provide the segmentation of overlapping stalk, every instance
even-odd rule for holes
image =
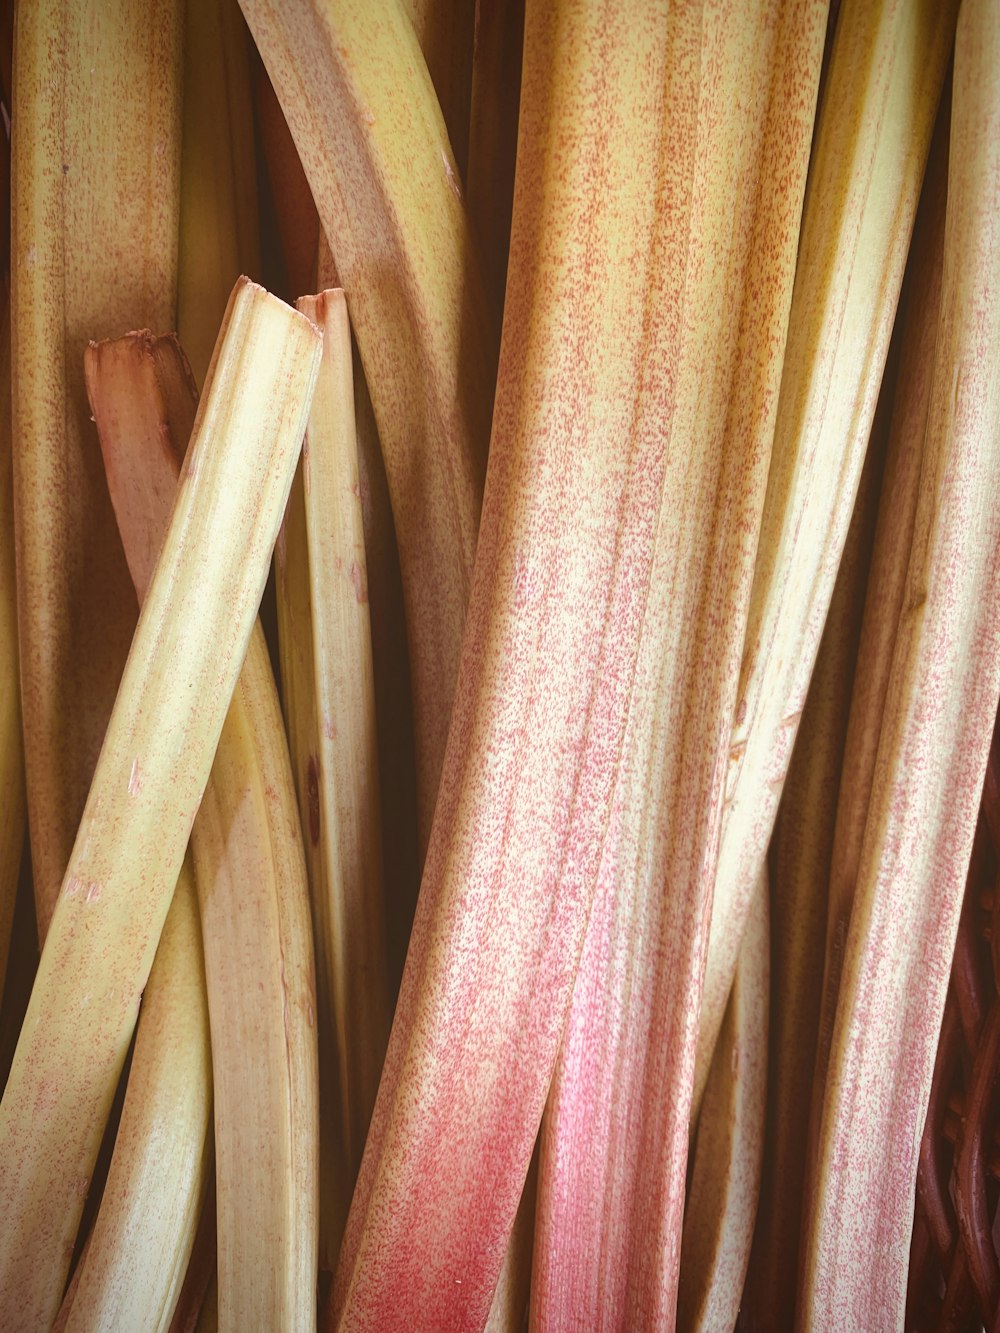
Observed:
[[[262,633],[256,625],[221,734],[211,774],[191,835],[205,945],[214,1088],[219,1311],[223,1328],[302,1327],[314,1321],[318,1229],[316,1017],[308,891],[292,778],[275,687]],[[142,601],[168,521],[196,399],[186,363],[174,339],[132,335],[88,349],[87,380],[118,520],[137,593]]]
[[[868,581],[855,682],[851,697],[833,842],[829,859],[830,890],[827,917],[820,1046],[815,1073],[817,1088],[823,1088],[845,948],[867,817],[896,634],[903,599],[919,490],[923,449],[940,311],[947,181],[948,108],[942,106],[911,246],[905,306],[901,313],[902,344],[898,382],[885,467],[886,473]]]
[[[329,1062],[330,1090],[339,1104],[325,1106],[322,1137],[325,1266],[333,1270],[382,1067],[390,1017],[385,945],[377,743],[366,564],[362,526],[350,332],[343,292],[335,290],[300,299],[297,307],[324,331],[324,353],[301,462],[286,514],[278,558],[279,629],[286,715],[307,855],[317,947],[321,1057]]]
[[[90,1175],[162,926],[264,584],[266,567],[294,468],[320,351],[318,333],[305,319],[251,284],[240,284],[232,297],[168,532],[144,606],[48,936],[0,1109],[0,1235],[0,1321],[7,1329],[36,1328],[55,1317]]]
[[[511,265],[488,486],[464,660],[435,825],[389,1053],[338,1271],[334,1316],[348,1327],[472,1326],[485,1320],[521,1191],[566,1014],[610,813],[658,531],[677,498],[679,477],[663,495],[680,355],[693,175],[700,22],[689,12],[675,25],[665,4],[627,15],[615,4],[571,3],[528,8]],[[596,264],[601,280],[579,281]]]
[[[419,885],[418,844],[409,660],[399,559],[385,469],[369,390],[355,341],[353,360],[358,473],[367,571],[368,608],[371,637],[382,817],[385,902],[385,934],[391,1002],[395,1000],[405,959]],[[316,282],[321,290],[338,286],[335,262],[324,235],[320,235]]]
[[[482,283],[464,209],[457,168],[427,69],[401,0],[240,0],[295,140],[344,289],[372,399],[386,466],[401,562],[412,678],[421,843],[426,845],[442,763],[469,593],[493,397],[495,360]]]
[[[170,1326],[193,1246],[211,1163],[211,1057],[201,935],[193,871],[186,860],[165,921],[144,994],[120,1125],[98,1215],[64,1304],[66,1329],[144,1328],[164,1331]]]
[[[260,270],[256,167],[248,39],[237,0],[184,0],[183,123],[177,288],[177,331],[198,385],[202,386],[232,286],[241,273],[257,279]],[[114,331],[136,326],[134,315],[131,323]]]
[[[502,323],[517,145],[518,111],[523,40],[524,0],[477,0],[473,61],[466,198],[470,219],[478,241],[491,313],[498,330]]]
[[[798,1317],[803,1328],[902,1327],[917,1160],[956,931],[1000,686],[1000,393],[995,371],[1000,347],[1000,14],[995,5],[965,0],[957,26],[941,301],[916,513],[859,866],[820,1122],[819,1153],[807,1203]]]
[[[12,131],[13,217],[12,260],[14,479],[22,695],[34,881],[40,936],[44,935],[64,874],[135,625],[135,603],[106,492],[83,383],[82,360],[85,342],[143,324],[164,329],[174,325],[180,164],[182,0],[150,6],[142,0],[42,0],[16,7],[15,114]]]
[[[769,914],[766,871],[755,892],[727,1012],[720,1034],[701,1109],[688,1204],[684,1222],[677,1318],[678,1329],[714,1331],[736,1327],[754,1230],[763,1159],[768,1056]]]
[[[729,991],[750,896],[768,845],[852,510],[891,332],[922,177],[954,29],[956,0],[845,0],[841,6],[811,165],[771,463],[733,731],[699,1033],[694,1106],[698,1105]]]
[[[855,505],[791,763],[771,852],[771,982],[767,1130],[758,1217],[742,1305],[742,1319],[754,1333],[792,1328],[796,1290],[789,1277],[798,1256],[809,1125],[809,1110],[822,990],[822,970],[832,842],[863,605],[893,400],[897,357],[891,348]]]

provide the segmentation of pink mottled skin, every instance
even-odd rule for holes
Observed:
[[[817,1165],[805,1212],[805,1261],[800,1279],[799,1322],[804,1329],[902,1328],[917,1160],[956,932],[1000,686],[1000,399],[995,370],[1000,348],[1000,14],[994,4],[966,0],[960,12],[956,41],[941,313],[929,402],[919,498],[859,868],[823,1107]]]
[[[603,849],[597,891],[543,1132],[532,1291],[532,1318],[541,1329],[672,1327],[676,1301],[699,997],[732,718],[774,419],[825,22],[825,5],[807,2],[789,5],[713,3],[671,18],[669,30],[677,54],[687,45],[689,79],[670,88],[674,171],[693,193],[690,240],[675,260],[686,273],[676,412],[638,668],[611,825]],[[716,184],[721,162],[726,162],[724,193]]]
[[[388,1056],[341,1257],[329,1322],[351,1329],[480,1328],[486,1319],[539,1123],[572,988],[611,806],[658,526],[682,314],[683,264],[667,251],[687,246],[688,172],[677,189],[665,178],[672,145],[665,109],[666,4],[625,15],[619,5],[566,3],[547,13],[538,5],[528,16],[516,201],[500,378],[484,511],[458,691],[424,879]]]

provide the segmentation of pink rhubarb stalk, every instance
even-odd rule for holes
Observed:
[[[687,137],[693,204],[686,283],[682,299],[683,347],[675,385],[677,401],[665,498],[622,767],[595,902],[543,1133],[532,1299],[533,1320],[546,1328],[670,1326],[676,1301],[698,1005],[729,739],[777,398],[826,14],[824,4],[795,4],[708,5],[690,20],[674,10],[665,25],[673,42],[690,41],[695,72],[690,123],[670,108]]]

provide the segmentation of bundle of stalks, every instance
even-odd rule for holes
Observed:
[[[636,1330],[994,1328],[1000,1303],[996,1203],[1000,1070],[995,721],[1000,700],[1000,7],[992,0],[320,0],[16,0],[0,10],[0,1319],[2,1329]]]

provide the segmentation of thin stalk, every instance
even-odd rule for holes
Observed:
[[[816,1092],[822,1099],[817,1165],[807,1193],[798,1323],[804,1328],[902,1328],[918,1158],[947,986],[1000,688],[1000,388],[995,371],[1000,349],[1000,18],[996,6],[967,0],[960,13],[956,38],[942,286],[917,507],[843,967],[826,1084]]]
[[[953,37],[958,0],[845,0],[840,11],[810,169],[775,433],[733,729],[698,1042],[694,1105],[698,1104],[730,988],[750,896],[766,854],[851,515],[886,358],[923,173]]]
[[[307,857],[317,947],[321,1058],[329,1061],[329,1092],[338,1098],[338,1107],[325,1107],[323,1144],[324,1260],[333,1271],[379,1079],[389,1029],[389,1000],[385,944],[377,740],[367,577],[361,509],[350,330],[342,291],[299,299],[299,309],[324,330],[324,354],[301,463],[292,492],[278,550],[279,631],[286,714]]]
[[[702,1330],[706,1333],[736,1327],[750,1255],[761,1181],[767,1099],[769,947],[768,883],[764,873],[754,896],[731,995],[706,1088],[698,1128],[688,1206],[685,1213],[678,1297],[677,1326],[680,1331]]]

